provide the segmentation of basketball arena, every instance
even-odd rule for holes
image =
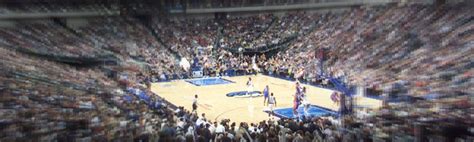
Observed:
[[[109,142],[363,142],[474,142],[474,0],[0,0],[0,142]]]

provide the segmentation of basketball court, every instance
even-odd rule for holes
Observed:
[[[293,96],[295,93],[295,82],[264,75],[251,75],[249,76],[226,77],[218,78],[197,79],[185,80],[177,80],[169,82],[155,83],[152,84],[152,91],[172,103],[178,106],[183,106],[188,110],[192,110],[192,101],[195,94],[199,96],[198,101],[199,105],[197,110],[198,114],[205,113],[207,118],[213,121],[224,119],[230,119],[236,122],[257,122],[269,119],[267,111],[268,107],[263,105],[263,96],[251,97],[238,97],[225,95],[230,93],[247,91],[246,83],[249,77],[253,79],[254,91],[262,91],[267,84],[270,88],[270,92],[273,92],[277,100],[277,104],[275,112],[280,114],[280,116],[291,116],[287,113],[290,112],[293,105]],[[316,114],[329,113],[333,114],[338,112],[339,106],[331,100],[331,94],[335,91],[327,89],[304,84],[303,85],[307,90],[307,98],[311,104],[310,111]],[[381,105],[381,101],[374,99],[362,97],[356,99],[356,104],[362,105],[373,108],[377,108]]]

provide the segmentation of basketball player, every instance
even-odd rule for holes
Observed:
[[[248,79],[246,86],[247,84],[247,95],[252,95],[249,93],[253,92],[253,85],[252,80],[249,76],[249,81]]]
[[[264,107],[267,100],[268,102],[269,92],[269,87],[267,84],[263,91],[264,99]]]
[[[303,87],[301,97],[302,103],[304,107],[304,115],[307,116],[308,116],[308,112],[310,104],[308,98],[307,100],[306,89],[307,88]]]
[[[274,107],[278,106],[277,105],[277,102],[275,97],[274,96],[272,92],[271,94],[268,98],[268,103],[270,111],[269,113],[269,117],[274,114]]]
[[[332,101],[333,101],[335,105],[339,106],[340,98],[340,94],[337,92],[332,92],[334,93],[330,96]]]
[[[301,95],[303,91],[303,90],[299,82],[297,81],[295,86],[296,92],[294,96],[293,105],[294,103],[293,108],[293,112],[295,117],[299,116],[298,115],[298,113],[297,108],[298,110],[300,103],[301,105]]]
[[[297,80],[296,85],[296,94],[299,95],[301,94],[302,90],[302,88],[299,82]]]
[[[301,92],[299,94],[299,99],[300,101],[304,101],[304,100],[306,93],[306,87],[302,87]]]
[[[297,92],[294,96],[293,105],[293,113],[295,118],[299,117],[298,116],[298,112],[297,110],[300,104],[300,100],[299,100],[300,98],[298,93]]]
[[[193,110],[191,111],[196,112],[197,111],[198,103],[198,96],[196,93],[195,96],[193,100],[192,107]]]

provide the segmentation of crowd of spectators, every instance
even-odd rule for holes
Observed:
[[[311,14],[303,12],[292,12],[279,17],[271,14],[262,14],[254,16],[228,16],[222,19],[215,20],[205,19],[191,19],[181,20],[157,19],[153,21],[154,29],[160,35],[160,39],[165,43],[165,45],[193,64],[203,66],[207,75],[219,75],[217,73],[225,73],[226,70],[231,69],[240,71],[244,74],[255,72],[253,64],[257,65],[257,61],[250,56],[243,56],[237,52],[226,51],[226,49],[233,49],[233,51],[240,51],[244,49],[270,48],[271,46],[280,45],[286,40],[287,41],[291,36],[295,37],[300,34],[307,34],[314,27],[314,22],[311,20],[315,14]],[[183,70],[171,74],[183,74]]]
[[[267,30],[262,33],[260,37],[253,41],[252,48],[258,48],[272,45],[279,44],[284,41],[288,38],[292,36],[296,36],[296,34],[301,34],[304,32],[308,32],[312,26],[314,21],[314,14],[307,13],[303,12],[289,12],[284,15],[278,18],[274,24]]]
[[[294,139],[321,139],[335,137],[335,127],[327,120],[334,120],[331,118],[316,118],[307,120],[303,123],[292,120],[278,120],[263,121],[258,124],[248,124],[243,122],[238,125],[227,120],[220,122],[207,120],[204,113],[199,116],[196,111],[192,113],[180,107],[175,107],[162,98],[152,93],[147,86],[138,83],[142,78],[125,73],[121,73],[116,81],[107,77],[99,69],[82,69],[45,60],[15,51],[10,51],[4,48],[0,48],[1,52],[2,66],[0,90],[3,96],[0,102],[2,106],[1,116],[2,120],[1,139],[7,141],[21,141],[35,138],[42,141],[61,140],[68,141],[72,140],[81,141],[123,140],[168,141],[206,141],[210,139],[218,141],[240,141],[240,139],[265,141],[266,140],[277,141],[281,139],[290,141]]]
[[[161,39],[168,46],[173,50],[178,52],[181,56],[190,59],[194,56],[197,55],[199,50],[204,50],[208,48],[213,48],[214,44],[217,34],[217,30],[218,24],[215,20],[209,19],[194,19],[178,20],[160,19],[156,18],[154,22],[154,29],[159,34]],[[163,21],[157,21],[159,20],[165,20]]]
[[[409,89],[408,95],[420,96],[431,94],[449,95],[453,93],[458,94],[466,94],[470,88],[472,73],[469,69],[473,65],[470,61],[472,46],[470,32],[472,28],[470,19],[472,11],[465,7],[443,6],[435,8],[427,6],[413,5],[401,7],[386,6],[376,7],[364,7],[338,13],[315,14],[300,12],[290,12],[282,16],[266,14],[242,17],[228,17],[223,20],[197,19],[176,20],[164,19],[153,21],[153,28],[158,34],[161,41],[157,41],[148,29],[135,19],[128,17],[112,17],[93,21],[89,26],[78,29],[74,33],[52,21],[20,24],[18,28],[1,28],[3,37],[1,41],[4,46],[15,48],[21,48],[46,54],[79,57],[87,56],[91,57],[100,56],[106,53],[118,54],[126,63],[133,63],[149,67],[149,73],[157,76],[179,74],[189,75],[188,70],[183,70],[177,63],[180,59],[170,56],[167,47],[178,53],[180,57],[208,69],[207,73],[223,73],[228,69],[253,71],[253,63],[258,65],[260,71],[270,74],[283,74],[310,82],[322,81],[317,77],[323,74],[343,80],[346,84],[363,86],[381,92],[389,90],[395,84]],[[280,52],[267,59],[259,56],[255,59],[251,56],[242,56],[238,53],[225,51],[220,48],[257,48],[274,44],[294,34],[298,37],[290,43],[288,50]],[[326,56],[327,60],[323,66],[324,71],[319,69],[320,56]],[[443,85],[447,81],[454,85]],[[320,53],[321,49],[329,52]],[[450,55],[447,57],[440,57],[440,55]]]
[[[1,107],[2,141],[24,140],[36,138],[47,141],[64,138],[68,135],[71,137],[80,138],[92,135],[96,132],[111,137],[116,132],[102,129],[108,126],[118,130],[118,121],[122,120],[126,120],[126,114],[119,111],[116,107],[112,107],[109,103],[116,94],[110,94],[111,90],[118,89],[116,82],[108,78],[98,70],[92,69],[77,69],[67,65],[63,65],[33,57],[26,56],[21,53],[2,48],[0,48],[2,61],[1,66]]]
[[[233,122],[229,119],[225,119],[220,121],[214,121],[207,119],[205,114],[189,113],[180,108],[175,111],[174,119],[171,119],[172,123],[163,127],[162,132],[167,131],[161,135],[164,141],[201,141],[205,142],[210,141],[222,142],[241,141],[270,141],[274,142],[297,141],[342,141],[340,140],[349,141],[356,139],[354,138],[345,137],[336,129],[340,127],[332,117],[322,117],[307,119],[301,121],[297,121],[293,119],[280,119],[276,120],[271,118],[257,123],[251,123],[241,122],[239,123]]]
[[[0,29],[2,36],[1,44],[8,47],[15,48],[23,48],[23,49],[35,52],[39,52],[43,54],[52,54],[58,56],[86,56],[90,57],[99,56],[102,54],[102,51],[95,48],[94,47],[93,43],[78,36],[72,33],[66,29],[51,21],[37,21],[39,22],[24,24],[20,24],[15,28],[4,28]]]
[[[361,8],[337,14],[330,15],[322,19],[313,31],[306,36],[299,37],[285,52],[281,52],[271,58],[277,58],[269,68],[287,68],[293,66],[288,72],[296,73],[303,68],[303,78],[312,79],[321,73],[318,67],[320,59],[320,51],[324,49],[329,51],[324,55],[327,59],[324,63],[324,72],[333,77],[340,78],[349,84],[363,86],[383,91],[389,90],[396,83],[409,90],[408,95],[421,96],[435,93],[444,95],[469,94],[472,83],[472,60],[472,37],[470,33],[472,29],[472,16],[473,11],[466,7],[440,7],[436,8],[416,5],[401,7],[389,7]]]
[[[182,70],[176,66],[178,59],[174,56],[172,54],[166,47],[154,38],[151,31],[141,24],[139,20],[129,17],[108,17],[108,18],[91,21],[90,26],[80,28],[76,30],[79,33],[84,36],[84,38],[95,44],[95,46],[113,52],[121,58],[124,64],[128,64],[137,65],[141,68],[146,68],[147,74],[152,75],[167,74],[171,74],[174,72]]]
[[[133,17],[109,17],[91,20],[89,26],[71,29],[50,21],[20,24],[17,28],[0,28],[0,70],[0,107],[1,141],[24,140],[34,138],[41,140],[104,140],[197,141],[346,141],[377,139],[413,140],[413,136],[423,134],[442,135],[452,138],[470,135],[465,127],[472,127],[472,107],[467,96],[472,96],[473,35],[473,10],[468,7],[410,5],[401,7],[395,6],[362,7],[334,13],[314,14],[299,12],[291,12],[279,17],[267,14],[243,17],[229,17],[223,20],[195,19],[153,19],[151,30]],[[356,85],[385,92],[396,84],[409,91],[403,94],[422,97],[437,94],[462,99],[415,103],[417,110],[404,106],[386,106],[378,111],[364,112],[336,119],[331,116],[301,119],[271,119],[254,124],[232,122],[228,120],[213,121],[200,114],[174,106],[150,91],[149,82],[156,76],[160,79],[169,79],[164,75],[182,74],[189,75],[190,71],[179,66],[179,59],[172,55],[171,50],[203,69],[205,75],[228,75],[228,70],[240,71],[244,74],[261,72],[266,74],[284,76],[306,82],[325,82],[321,75],[337,78],[350,85]],[[51,56],[84,57],[95,57],[108,54],[118,57],[120,66],[112,69],[117,72],[117,77],[109,77],[101,70],[105,67],[78,67],[31,55],[31,53]],[[229,51],[224,48],[257,48],[261,45],[276,44],[292,35],[297,37],[290,41],[287,49],[274,54],[248,55]],[[445,121],[450,121],[437,128],[425,130],[429,123]],[[30,54],[10,49],[27,49]],[[443,128],[453,128],[457,129],[450,132]]]
[[[261,36],[265,35],[264,33],[273,23],[276,18],[270,14],[266,14],[264,15],[253,16],[247,17],[230,17],[223,21],[223,36],[219,41],[222,48],[252,48],[256,46],[251,43]]]
[[[119,58],[125,64],[129,64],[136,65],[149,70],[149,74],[170,74],[182,70],[176,65],[178,59],[174,56],[169,56],[172,54],[166,48],[153,37],[150,31],[137,20],[130,17],[109,17],[102,19],[95,19],[90,21],[89,26],[73,29],[62,26],[57,22],[45,20],[32,23],[21,23],[15,28],[1,28],[2,37],[0,41],[3,46],[34,53],[51,56],[82,58],[96,58],[109,55]]]

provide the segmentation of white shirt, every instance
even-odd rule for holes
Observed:
[[[308,100],[306,95],[304,93],[301,99],[303,104],[308,105],[306,104],[310,104],[310,102]]]
[[[198,126],[206,122],[204,120],[203,118],[200,118],[196,120],[196,125]]]
[[[270,96],[268,102],[268,104],[275,104],[276,101],[274,96]]]
[[[193,135],[194,129],[193,127],[189,127],[187,132],[186,135]]]
[[[216,126],[215,128],[214,125],[209,125],[211,126],[207,129],[212,133],[210,134],[214,134],[216,130]]]
[[[253,87],[253,85],[252,81],[248,81],[247,84],[248,87]]]
[[[185,123],[183,121],[179,121],[177,124],[178,127],[184,128]]]
[[[251,126],[248,128],[250,133],[256,132],[255,131],[255,127],[253,126]]]
[[[225,127],[223,125],[219,124],[215,130],[216,133],[224,133],[225,131]]]
[[[197,104],[198,99],[196,98],[193,99],[193,104],[194,104],[198,105]]]

